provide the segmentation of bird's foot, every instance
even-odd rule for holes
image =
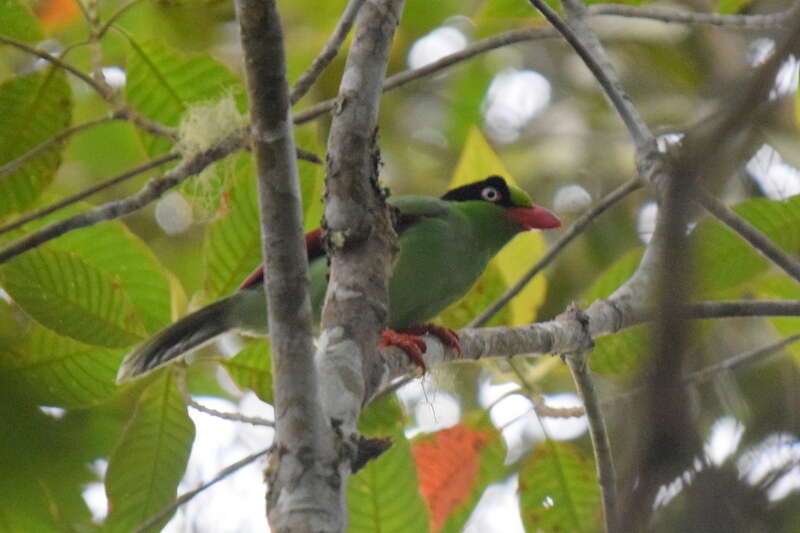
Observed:
[[[414,364],[421,368],[424,375],[427,369],[423,356],[427,349],[426,342],[419,337],[423,335],[433,335],[441,341],[445,347],[453,350],[457,357],[461,358],[461,350],[458,335],[451,329],[441,326],[430,324],[426,324],[403,329],[398,331],[387,329],[382,332],[379,342],[379,347],[384,348],[390,346],[395,346],[403,350]]]
[[[423,375],[426,371],[427,367],[423,357],[427,347],[426,343],[417,335],[403,332],[406,330],[400,332],[390,329],[386,329],[381,334],[378,345],[381,349],[391,346],[395,346],[404,351],[411,361],[413,363],[422,369]]]
[[[439,339],[445,347],[453,350],[457,358],[460,358],[462,354],[460,346],[460,341],[457,333],[453,330],[449,328],[433,324],[425,324],[423,325],[415,326],[401,330],[403,333],[407,333],[413,335],[424,335],[426,334],[434,336]]]

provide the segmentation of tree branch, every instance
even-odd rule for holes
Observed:
[[[734,29],[762,30],[771,29],[785,25],[796,6],[784,11],[767,15],[728,15],[712,13],[698,13],[655,6],[636,6],[616,4],[594,4],[588,7],[588,13],[592,16],[614,16],[632,18],[642,18],[655,20],[667,23],[690,25],[708,25]]]
[[[589,430],[603,505],[604,531],[610,533],[618,531],[619,518],[618,513],[616,473],[607,429],[600,404],[588,364],[588,352],[569,353],[565,358],[574,382],[582,400],[587,418]]]
[[[10,173],[16,170],[42,152],[63,141],[75,134],[91,128],[95,126],[111,122],[123,118],[113,114],[108,116],[103,117],[70,127],[47,139],[25,153],[14,159],[0,166],[0,179]]]
[[[103,99],[107,99],[108,93],[105,87],[89,76],[75,67],[59,58],[45,51],[30,46],[22,42],[0,34],[0,43],[4,43],[19,49],[27,53],[38,57],[62,69],[71,74],[85,83],[99,94]]]
[[[268,475],[267,514],[273,532],[324,531],[337,519],[338,496],[326,481],[335,452],[331,431],[324,418],[319,397],[312,332],[312,313],[308,288],[308,265],[302,219],[303,214],[290,107],[282,28],[275,0],[237,0],[237,16],[240,26],[250,104],[252,148],[255,158],[258,177],[262,246],[274,382],[276,422],[275,445],[277,452]]]
[[[75,229],[91,226],[103,221],[115,219],[138,210],[161,196],[166,191],[178,185],[190,177],[198,173],[212,163],[225,157],[245,145],[246,137],[242,131],[230,135],[215,145],[186,159],[177,166],[161,176],[149,180],[136,194],[126,198],[109,202],[81,214],[48,225],[37,231],[10,243],[0,251],[0,264],[28,250]]]
[[[0,235],[19,228],[31,221],[39,219],[43,217],[86,198],[98,192],[116,185],[160,166],[178,159],[179,155],[174,153],[170,153],[161,156],[123,173],[86,189],[76,194],[42,209],[24,216],[4,226],[0,227]]]
[[[337,25],[320,54],[315,58],[310,66],[299,78],[292,89],[290,95],[290,101],[292,105],[298,101],[304,96],[331,61],[336,57],[354,22],[357,14],[364,0],[350,0],[347,5]]]

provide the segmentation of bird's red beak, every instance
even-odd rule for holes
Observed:
[[[520,225],[524,230],[541,229],[551,229],[561,227],[561,220],[554,214],[545,208],[538,206],[532,206],[523,208],[513,208],[508,211],[508,217]]]

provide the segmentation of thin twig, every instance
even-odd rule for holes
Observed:
[[[636,177],[623,184],[603,198],[590,210],[577,219],[559,238],[550,248],[544,256],[519,280],[477,317],[470,322],[466,327],[480,327],[484,325],[500,310],[507,304],[540,272],[549,265],[572,240],[581,234],[587,226],[614,204],[642,186],[641,180]]]
[[[750,244],[755,250],[781,268],[791,277],[800,283],[800,263],[779,247],[761,231],[736,213],[726,205],[703,189],[699,188],[695,191],[697,201],[716,218],[732,229],[734,233]]]
[[[11,243],[0,251],[0,264],[30,249],[70,231],[93,225],[102,221],[115,219],[138,210],[161,196],[166,191],[178,185],[188,178],[198,173],[211,164],[244,146],[246,138],[242,132],[230,135],[212,147],[196,154],[161,176],[150,180],[135,195],[106,203],[87,212],[50,224],[35,232]]]
[[[655,150],[655,140],[637,111],[625,94],[606,54],[593,31],[589,27],[586,21],[586,10],[584,5],[576,1],[565,0],[563,4],[570,17],[569,25],[560,19],[556,13],[542,0],[528,0],[559,32],[581,58],[586,66],[592,72],[626,126],[634,141],[638,152],[645,149],[649,151]],[[570,26],[575,26],[580,33],[580,39],[577,33],[573,32]]]
[[[98,39],[102,38],[118,19],[132,7],[141,2],[143,0],[132,0],[124,5],[114,12],[96,34]]]
[[[794,300],[762,300],[754,301],[746,300],[734,301],[713,301],[688,304],[683,307],[680,314],[683,318],[700,319],[723,318],[800,316],[800,301]]]
[[[188,406],[200,412],[225,420],[245,423],[257,426],[274,427],[275,425],[274,421],[259,417],[252,417],[237,413],[224,412],[210,408],[196,401],[187,393],[185,396],[185,400]]]
[[[119,175],[97,184],[65,199],[40,210],[22,217],[0,228],[0,235],[19,228],[32,221],[43,217],[86,198],[98,192],[114,186],[127,180],[170,162],[179,158],[179,155],[175,153],[169,153],[156,158],[141,165],[128,170]]]
[[[407,70],[386,78],[383,85],[383,91],[390,91],[418,79],[435,74],[451,66],[486,52],[515,43],[556,37],[558,33],[548,28],[542,29],[523,29],[513,30],[480,40],[460,51],[446,56],[434,62],[418,68]],[[295,115],[295,124],[301,124],[311,121],[332,110],[336,104],[336,98],[322,101]]]
[[[45,60],[58,67],[63,69],[84,82],[97,92],[103,99],[108,99],[109,95],[105,87],[80,70],[59,58],[42,50],[32,47],[22,42],[0,34],[0,43],[4,43],[12,46]]]
[[[54,145],[63,141],[75,134],[91,128],[95,126],[122,119],[114,114],[103,117],[70,127],[49,138],[20,156],[0,166],[0,178],[16,170],[36,156]]]
[[[582,400],[587,418],[589,430],[603,505],[604,521],[604,529],[606,533],[616,532],[618,527],[618,513],[616,475],[608,432],[590,371],[587,362],[588,352],[580,352],[566,355],[565,358],[571,373],[574,382]]]
[[[194,489],[183,494],[172,504],[163,508],[135,529],[133,533],[144,533],[169,516],[179,508],[199,494],[225,478],[267,454],[271,451],[272,445],[260,451],[254,453],[226,467],[217,474],[214,478]]]
[[[588,7],[588,13],[592,16],[613,16],[650,19],[668,23],[690,25],[708,25],[736,29],[760,30],[776,28],[785,24],[793,8],[777,13],[765,15],[730,15],[711,13],[699,13],[653,6],[638,6],[615,4],[593,4]]]
[[[290,103],[293,105],[305,95],[324,70],[337,55],[343,43],[351,29],[357,14],[364,0],[350,0],[336,26],[320,54],[313,60],[311,65],[299,78],[290,92]]]

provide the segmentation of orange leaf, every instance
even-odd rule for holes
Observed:
[[[43,0],[36,6],[36,13],[43,27],[49,32],[60,29],[68,25],[76,19],[80,12],[79,7],[76,0]]]
[[[474,429],[461,424],[438,432],[430,438],[412,444],[412,453],[417,466],[420,491],[426,501],[431,519],[431,528],[434,533],[441,530],[451,513],[467,502],[477,480],[479,470],[480,452],[490,439],[490,431]]]

